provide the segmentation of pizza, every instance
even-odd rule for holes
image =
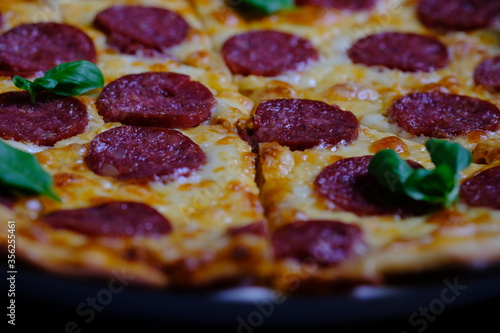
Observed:
[[[0,129],[2,165],[0,208],[2,249],[7,250],[13,232],[8,221],[15,221],[16,262],[56,275],[78,278],[107,279],[124,270],[138,286],[175,290],[252,285],[268,287],[285,293],[328,294],[365,284],[384,286],[395,276],[411,276],[449,269],[476,269],[500,264],[500,45],[497,38],[500,1],[452,0],[297,0],[282,8],[269,9],[274,1],[172,0],[72,0],[64,1],[21,1],[0,4]],[[60,74],[75,64],[93,66],[73,71],[70,79]],[[104,81],[98,86],[88,85],[97,70]],[[33,191],[43,180],[51,189]],[[40,169],[26,162],[32,156]],[[74,88],[87,82],[86,91]]]

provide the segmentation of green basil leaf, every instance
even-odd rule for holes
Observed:
[[[448,207],[455,202],[458,196],[459,186],[455,174],[450,166],[446,164],[442,164],[432,170],[422,169],[415,169],[411,176],[407,180],[404,187],[406,194],[416,200],[420,200],[438,204],[442,204],[446,207]]]
[[[33,82],[29,91],[30,95],[31,103],[35,103],[37,94],[42,91],[47,90],[53,89],[58,83],[57,81],[50,79],[42,78],[38,78],[33,81]]]
[[[26,79],[19,76],[14,76],[13,79],[12,79],[15,86],[23,90],[30,90],[32,85],[32,82]]]
[[[258,10],[266,14],[270,14],[286,9],[292,9],[294,6],[294,0],[242,0],[242,3],[246,4],[253,7]]]
[[[399,156],[394,150],[387,149],[380,151],[372,157],[368,168],[368,172],[376,177],[380,184],[391,191],[395,192],[404,193],[404,185],[407,179],[413,173],[414,169],[409,166],[406,161]]]
[[[375,175],[379,183],[385,187],[398,193],[403,193],[416,200],[424,201],[449,207],[458,199],[460,184],[460,171],[468,167],[472,160],[471,152],[456,143],[452,143],[444,140],[431,139],[426,142],[426,147],[435,166],[433,170],[423,169],[413,169],[407,165],[405,161],[399,157],[395,151],[391,150],[384,150],[377,153],[372,159],[369,165],[369,173]]]
[[[104,87],[104,78],[99,68],[89,61],[82,60],[73,62],[63,63],[47,71],[43,77],[36,79],[32,82],[16,75],[12,80],[18,88],[29,91],[31,101],[34,103],[38,93],[45,90],[51,90],[53,93],[64,96],[73,96],[82,94],[93,89]]]
[[[33,81],[32,85],[32,89],[35,90],[35,89],[39,91],[48,90],[52,89],[56,87],[58,83],[56,80],[43,77],[42,78],[38,78]]]
[[[104,83],[104,78],[99,68],[92,63],[91,62],[82,60],[83,61],[78,61],[60,64],[45,73],[44,78],[57,81],[58,83],[52,90],[55,94],[66,96],[72,96],[79,95],[93,89],[103,87]]]
[[[470,152],[459,144],[450,142],[443,140],[433,139],[429,139],[426,143],[426,147],[431,156],[433,163],[438,167],[441,165],[448,165],[457,176],[459,172],[468,167],[472,161],[472,156]]]
[[[53,184],[51,176],[45,172],[34,155],[18,150],[8,145],[0,140],[0,184],[11,188],[43,195],[60,202],[59,198],[52,188]]]

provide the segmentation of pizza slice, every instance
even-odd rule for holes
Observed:
[[[225,67],[217,65],[217,54],[212,52],[208,37],[203,33],[197,20],[188,3],[183,1],[165,3],[160,1],[148,3],[135,2],[124,6],[118,6],[120,2],[70,1],[59,5],[50,3],[44,6],[56,13],[45,22],[28,22],[14,26],[15,21],[10,21],[0,38],[0,42],[5,48],[0,57],[0,70],[4,78],[0,83],[0,90],[5,91],[17,90],[10,79],[17,75],[26,78],[42,77],[44,72],[59,64],[79,60],[85,60],[95,63],[103,72],[106,85],[126,75],[154,72],[172,72],[187,75],[170,84],[187,84],[194,85],[199,82],[211,91],[203,94],[215,95],[202,107],[211,114],[202,120],[208,123],[224,125],[228,128],[243,127],[249,120],[253,102],[240,94],[232,83],[230,75]],[[164,53],[153,51],[149,53],[139,49],[135,52],[113,48],[108,42],[107,33],[117,37],[111,32],[97,27],[95,21],[101,12],[107,13],[105,9],[124,10],[123,15],[135,15],[134,11],[139,11],[148,18],[153,27],[164,15],[186,23],[186,36],[175,45],[168,47],[158,46]],[[146,49],[148,44],[145,40],[143,44],[135,40],[136,36],[130,31],[131,36],[123,37],[125,43],[141,45]],[[198,55],[209,57],[205,62],[211,66],[203,66],[203,61],[196,63],[188,60]],[[6,5],[4,12],[7,18],[13,15],[11,7]],[[168,96],[175,98],[178,93],[171,88],[167,88]],[[95,99],[98,94],[97,90],[89,95]],[[43,4],[30,4],[36,9]],[[190,99],[189,93],[185,98]],[[143,29],[146,25],[142,21]],[[213,97],[217,102],[213,103]]]
[[[454,29],[439,29],[426,21],[432,14],[425,5],[418,6],[409,1],[298,1],[293,9],[286,8],[270,15],[244,15],[248,7],[200,0],[195,3],[214,41],[214,46],[222,55],[241,91],[258,103],[271,98],[306,98],[338,105],[353,112],[362,125],[422,143],[429,137],[452,139],[471,149],[483,139],[498,137],[498,99],[495,94],[495,55],[499,52],[491,17],[498,6],[487,2],[475,5],[463,12],[472,12],[479,25],[473,29],[467,29],[458,23],[471,21],[467,15],[457,16]],[[433,18],[446,22],[454,20],[450,13],[440,12]],[[461,8],[466,4],[456,0],[452,8]],[[311,12],[323,13],[314,16]]]
[[[136,277],[137,282],[157,286],[201,287],[224,282],[231,283],[261,279],[267,256],[266,225],[254,178],[254,154],[247,143],[236,134],[236,127],[247,122],[253,102],[239,93],[216,69],[198,67],[160,56],[121,54],[104,45],[106,34],[86,24],[86,19],[105,3],[69,1],[57,8],[61,16],[53,21],[14,26],[0,35],[0,43],[5,51],[0,57],[3,70],[0,136],[8,145],[36,155],[42,169],[47,171],[53,180],[55,193],[61,202],[38,196],[29,191],[2,191],[2,218],[17,221],[17,236],[22,247],[17,252],[20,258],[38,267],[63,274],[103,277],[123,267]],[[83,62],[102,68],[105,87],[71,97],[48,91],[20,91],[12,77],[23,76],[28,87],[39,79],[53,80],[46,73],[64,73],[75,64]],[[168,10],[185,14],[190,23],[194,22],[186,2],[167,2]],[[194,48],[197,38],[201,39],[200,47],[207,47],[207,39],[196,28],[188,28],[188,42]],[[157,1],[137,4],[141,12],[145,4],[161,6],[166,3]],[[23,61],[15,60],[16,52],[24,53]],[[29,39],[20,38],[24,34],[37,37]],[[2,244],[6,241],[6,234],[2,233]]]
[[[87,144],[76,143],[46,150],[36,154],[38,161],[53,178],[55,191],[61,202],[45,197],[27,197],[16,199],[3,217],[17,221],[16,234],[20,245],[16,253],[23,260],[42,268],[65,275],[101,278],[123,269],[138,283],[158,287],[199,288],[223,282],[227,284],[261,280],[267,258],[267,248],[265,219],[254,180],[254,156],[248,144],[222,127],[202,125],[181,131],[155,127],[143,127],[108,123]]]
[[[392,149],[405,161],[410,170],[435,168],[425,147],[419,143],[358,125],[353,114],[322,102],[303,99],[276,99],[262,102],[257,108],[254,124],[255,131],[254,142],[259,145],[259,159],[258,177],[262,200],[268,217],[275,266],[271,285],[286,292],[325,293],[343,291],[348,286],[363,284],[383,284],[395,276],[461,267],[470,268],[498,263],[500,240],[499,207],[496,198],[499,187],[497,183],[498,168],[493,165],[472,164],[460,174],[461,189],[459,201],[448,207],[419,200],[383,187],[368,170],[372,158],[377,152]],[[427,177],[425,186],[432,186],[433,179]]]

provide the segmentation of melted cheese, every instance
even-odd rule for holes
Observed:
[[[273,280],[277,287],[283,289],[289,289],[293,286],[281,277],[290,275],[306,280],[312,277],[325,283],[340,282],[344,280],[379,281],[387,274],[399,272],[409,273],[415,271],[437,268],[441,265],[460,264],[475,264],[500,260],[498,253],[500,233],[500,211],[481,208],[470,207],[460,202],[449,210],[444,210],[417,217],[397,218],[390,216],[367,216],[361,217],[353,213],[329,207],[326,201],[315,193],[313,185],[315,178],[323,168],[343,158],[368,155],[385,148],[394,148],[394,136],[365,128],[361,126],[359,138],[348,146],[341,145],[335,148],[319,147],[303,151],[293,151],[276,143],[260,143],[260,162],[261,195],[268,217],[271,231],[295,221],[320,220],[332,220],[355,224],[361,227],[368,250],[360,257],[349,261],[335,268],[321,269],[315,266],[306,268],[299,263],[289,260],[278,262],[275,268]],[[396,139],[400,155],[406,159],[414,160],[427,168],[434,168],[424,146],[406,139]],[[477,164],[473,164],[462,173],[463,180],[486,167]],[[482,242],[486,242],[484,251],[480,250]]]
[[[500,100],[484,88],[475,86],[473,79],[473,73],[476,66],[484,59],[500,52],[494,28],[467,33],[460,32],[443,34],[436,34],[423,27],[415,17],[415,1],[393,0],[380,0],[373,11],[358,13],[348,13],[311,7],[301,7],[291,11],[281,12],[260,20],[245,20],[235,9],[223,4],[222,0],[213,1],[195,0],[196,7],[207,25],[216,49],[220,50],[224,42],[232,36],[249,30],[264,29],[272,29],[291,33],[309,40],[320,54],[320,59],[300,70],[286,72],[274,77],[245,76],[235,75],[235,81],[241,90],[247,93],[257,104],[267,98],[288,98],[293,97],[314,99],[337,105],[354,113],[363,125],[376,130],[414,140],[422,144],[427,138],[413,136],[403,131],[387,118],[387,110],[395,99],[410,93],[433,91],[465,95],[490,101],[500,107]],[[353,64],[346,53],[350,46],[359,39],[369,35],[387,31],[408,32],[433,36],[446,45],[450,55],[450,62],[448,66],[440,70],[427,73],[407,73],[397,70]],[[477,133],[473,133],[453,140],[472,150],[478,142]],[[500,131],[483,133],[481,138],[500,138]],[[291,88],[282,94],[275,89],[277,81]]]
[[[22,248],[21,255],[33,261],[40,260],[45,265],[53,265],[64,271],[64,265],[76,265],[104,271],[125,260],[127,251],[142,251],[144,271],[151,271],[150,265],[167,267],[179,265],[179,270],[187,270],[184,283],[203,284],[217,279],[239,277],[244,273],[255,277],[259,273],[257,268],[267,254],[266,245],[263,238],[254,236],[232,237],[227,233],[230,228],[242,227],[265,220],[254,178],[254,155],[247,144],[236,135],[219,126],[202,125],[182,132],[199,144],[207,156],[208,162],[197,172],[169,183],[153,182],[143,185],[117,181],[111,178],[97,175],[88,169],[84,161],[88,145],[75,143],[45,150],[37,154],[39,160],[53,177],[56,192],[62,199],[61,203],[44,198],[21,202],[15,207],[21,211],[29,210],[34,214],[21,222],[17,229],[19,240],[31,245]],[[36,221],[38,217],[57,210],[87,207],[118,200],[146,202],[170,220],[174,231],[166,236],[152,239],[114,240],[85,237],[73,232],[62,230],[53,230]],[[173,283],[183,283],[182,279],[170,281],[174,276],[154,274],[162,278],[154,284]],[[235,256],[237,249],[246,253],[240,263]],[[104,126],[100,131],[120,125],[116,123]],[[101,255],[103,261],[94,262],[94,254]],[[242,267],[252,261],[252,269]],[[138,273],[148,284],[148,276]],[[39,209],[33,210],[27,206],[34,207],[34,202]]]

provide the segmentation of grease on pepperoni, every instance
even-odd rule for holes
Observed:
[[[216,99],[209,89],[199,82],[191,81],[189,76],[170,72],[150,72],[124,76],[110,83],[103,89],[96,102],[98,111],[103,117],[106,122],[119,122],[130,125],[145,126],[154,126],[170,128],[185,128],[195,126],[209,119],[212,111],[216,104]]]
[[[471,206],[485,207],[495,209],[500,209],[500,166],[496,166],[478,173],[468,179],[461,185],[460,194],[461,199]]]
[[[185,40],[188,34],[190,27],[183,17],[172,11],[163,8],[143,6],[113,6],[99,13],[96,17],[94,21],[95,26],[107,35],[107,43],[113,48],[124,54],[135,54],[140,53],[151,56],[159,54],[172,47],[179,44]]]
[[[368,166],[372,156],[363,156],[342,159],[326,167],[319,173],[314,182],[314,188],[317,194],[328,201],[332,208],[348,211],[360,216],[387,215],[391,215],[403,217],[424,215],[432,209],[431,205],[421,201],[417,201],[403,195],[395,193],[385,188],[377,181],[376,177],[368,173]],[[422,167],[417,163],[412,161],[408,161],[409,165],[414,168]]]
[[[491,92],[500,92],[500,55],[495,57],[486,59],[479,64],[476,68],[474,72],[474,80],[477,85],[481,85]]]
[[[348,56],[354,63],[369,66],[381,66],[407,72],[428,72],[442,68],[448,65],[449,59],[448,51],[446,46],[435,38],[412,33],[390,32],[385,32],[367,36],[360,39],[351,46],[348,51]]]
[[[32,24],[23,24],[5,32],[0,37],[0,74],[10,76],[18,75],[23,76],[32,76],[40,72],[46,71],[62,63],[81,60],[96,62],[96,51],[92,40],[81,30],[71,25],[59,23],[34,23]]]
[[[363,251],[364,247],[363,234],[359,226],[336,221],[320,220],[312,220],[308,221],[299,221],[288,224],[276,230],[272,235],[272,247],[274,252],[274,256],[278,259],[294,259],[298,261],[310,264],[311,260],[323,267],[337,265],[357,254]]]
[[[36,103],[32,104],[28,91],[17,91],[15,92],[8,92],[0,94],[0,137],[7,140],[12,140],[32,143],[43,146],[52,146],[58,141],[75,136],[84,132],[88,123],[88,117],[87,110],[84,104],[74,97],[68,97],[56,95],[50,92],[44,92],[37,94]]]
[[[122,126],[108,130],[97,135],[92,141],[85,159],[87,166],[95,173],[102,176],[114,177],[119,180],[133,180],[141,182],[160,180],[166,182],[174,180],[182,176],[189,176],[192,172],[200,169],[206,162],[206,155],[196,143],[183,134],[175,130],[151,127]]]
[[[121,237],[128,236],[155,236],[164,235],[170,233],[172,229],[170,222],[156,210],[150,206],[143,203],[135,202],[125,202],[120,201],[107,203],[97,206],[76,209],[62,210],[56,211],[42,217],[42,221],[55,229],[62,229],[74,231],[83,234],[91,236]]]
[[[356,11],[369,10],[373,8],[377,1],[378,0],[295,0],[296,5],[310,5],[319,7],[324,8],[344,10],[352,11]]]
[[[496,0],[420,0],[417,6],[417,15],[421,23],[427,27],[432,29],[448,31],[468,31],[486,28],[490,26],[493,22],[495,17],[500,14],[500,1]]]
[[[228,39],[223,45],[221,51],[224,59],[227,65],[233,74],[238,74],[246,76],[251,75],[255,75],[268,77],[278,75],[286,71],[301,69],[310,62],[319,59],[319,54],[309,41],[298,36],[288,33],[270,30],[256,30],[236,35]]]
[[[428,93],[418,93],[407,95],[395,101],[389,109],[389,113],[396,124],[407,132],[417,136],[421,135],[438,138],[453,138],[476,130],[495,131],[500,128],[500,110],[492,103],[472,97],[434,92]]]
[[[277,142],[282,145],[290,147],[293,150],[302,150],[310,148],[320,144],[335,145],[341,143],[348,144],[357,138],[358,128],[358,122],[356,117],[351,112],[341,110],[337,105],[331,105],[318,101],[302,99],[277,99],[261,102],[257,108],[254,119],[254,128],[255,132],[254,137],[258,142]]]

